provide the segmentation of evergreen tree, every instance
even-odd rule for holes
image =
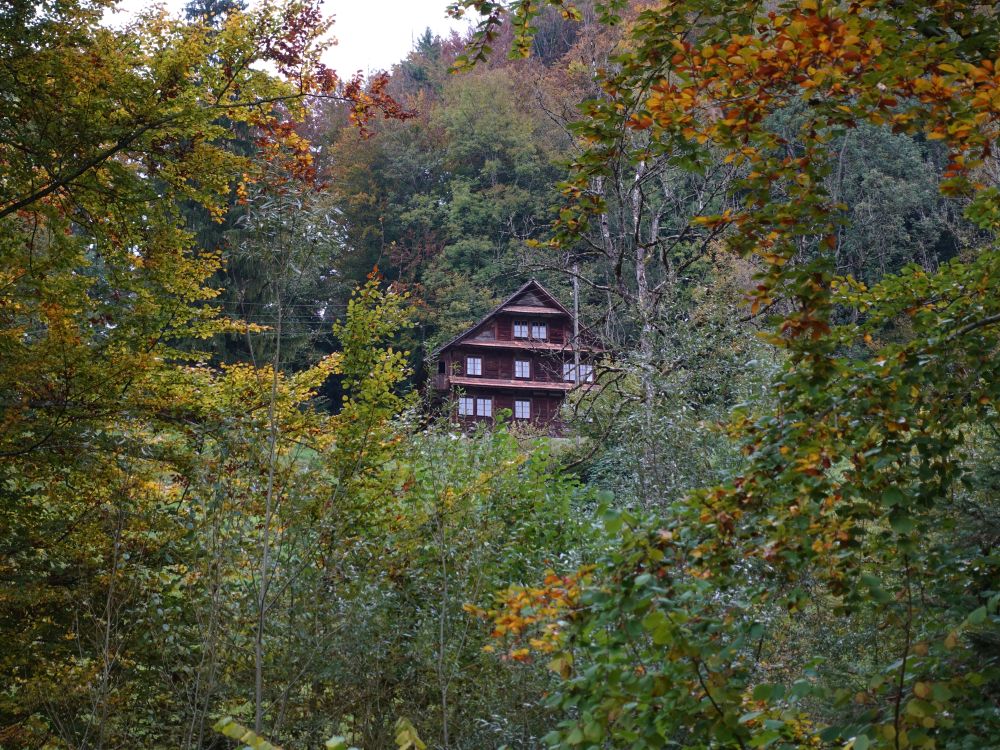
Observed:
[[[199,21],[213,27],[220,26],[228,14],[235,11],[243,12],[247,7],[247,0],[189,0],[184,7],[185,18],[194,21]]]

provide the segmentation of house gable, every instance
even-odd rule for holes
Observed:
[[[471,327],[433,351],[433,356],[438,356],[453,346],[468,340],[486,341],[498,339],[498,327],[503,327],[503,323],[496,320],[497,316],[503,313],[565,316],[572,321],[572,315],[563,305],[536,280],[531,279]]]

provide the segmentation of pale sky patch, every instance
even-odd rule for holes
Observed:
[[[462,33],[468,28],[468,21],[458,21],[445,16],[449,0],[323,0],[324,13],[336,17],[333,33],[339,43],[329,51],[324,61],[343,76],[347,76],[358,70],[366,73],[389,69],[409,52],[415,40],[429,27],[435,34],[446,37],[454,30]],[[155,4],[162,4],[173,13],[181,13],[187,0],[167,0],[157,3],[146,0],[121,0],[118,12],[112,18],[112,23],[127,19],[136,13]]]

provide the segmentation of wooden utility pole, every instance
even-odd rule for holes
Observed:
[[[573,343],[574,365],[574,382],[578,384],[580,381],[580,345],[579,336],[580,332],[579,325],[579,263],[575,260],[573,264]]]

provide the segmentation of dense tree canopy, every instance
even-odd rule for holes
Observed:
[[[747,458],[726,482],[674,498],[656,521],[614,514],[608,522],[628,533],[583,594],[561,660],[580,652],[588,658],[556,700],[572,712],[555,742],[598,746],[603,741],[653,748],[675,741],[687,747],[843,744],[850,747],[988,747],[997,738],[997,568],[992,542],[970,540],[994,526],[994,499],[975,490],[983,448],[997,424],[997,190],[990,180],[991,145],[1000,113],[995,102],[996,15],[976,3],[778,3],[775,7],[694,1],[649,8],[634,18],[629,47],[603,79],[604,96],[590,104],[579,132],[593,144],[576,164],[555,243],[573,243],[608,207],[594,182],[615,177],[618,160],[628,158],[639,180],[652,160],[665,160],[671,169],[702,174],[715,162],[740,166],[726,190],[733,199],[693,211],[679,233],[694,240],[703,228],[718,228],[727,250],[758,262],[749,313],[771,313],[769,343],[784,353],[784,367],[773,379],[774,405],[749,403],[736,410],[727,428]],[[893,142],[887,131],[942,143],[943,168],[931,170],[936,185],[969,222],[944,232],[905,214],[930,216],[924,199],[895,186],[893,198],[906,203],[902,225],[857,221],[867,208],[844,171],[860,138],[871,155]],[[505,9],[497,4],[465,3],[487,14],[469,59],[482,57]],[[529,34],[535,4],[512,3],[513,24]],[[878,230],[906,245],[908,255],[888,263]],[[649,251],[676,250],[675,238],[653,234]],[[859,253],[878,253],[876,265],[841,261]],[[924,158],[910,157],[907,180],[917,181]],[[834,644],[824,644],[817,626],[845,634]]]

